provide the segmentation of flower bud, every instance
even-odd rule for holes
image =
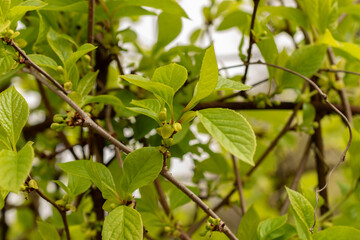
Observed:
[[[64,119],[62,115],[60,114],[55,114],[53,117],[53,122],[58,123],[63,123],[64,121]]]
[[[38,187],[37,182],[33,179],[31,179],[28,183],[29,187],[33,189],[38,189]]]
[[[173,143],[173,138],[166,138],[162,140],[163,145],[167,147],[170,147]]]
[[[173,124],[173,127],[176,132],[178,132],[182,130],[182,126],[181,123],[177,122]]]
[[[160,121],[162,122],[166,121],[167,117],[167,109],[165,108],[161,111],[160,111],[158,116]]]
[[[64,85],[64,89],[67,91],[71,91],[72,87],[72,82],[66,82]]]
[[[56,69],[59,74],[64,74],[65,72],[63,67],[62,66],[58,66]]]
[[[161,135],[163,138],[164,139],[171,137],[174,131],[173,127],[170,125],[166,124],[160,128],[161,134]]]

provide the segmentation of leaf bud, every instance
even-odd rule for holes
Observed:
[[[69,203],[68,204],[67,203],[65,207],[68,211],[69,210],[73,212],[76,212],[76,208],[71,204]]]
[[[64,74],[65,72],[63,67],[62,66],[58,66],[56,69],[59,74]]]
[[[71,91],[72,87],[72,82],[65,82],[64,87],[65,90],[67,91]]]
[[[177,122],[173,124],[173,127],[176,132],[178,132],[182,130],[182,126],[181,123]]]
[[[159,112],[158,116],[160,121],[162,122],[166,121],[167,117],[167,110],[165,107],[163,110]]]
[[[29,187],[33,189],[38,189],[38,187],[37,182],[33,179],[31,179],[28,183]]]
[[[83,60],[88,63],[91,61],[91,57],[90,56],[86,54],[86,55],[83,56]]]
[[[166,138],[162,140],[163,145],[167,147],[170,147],[173,143],[173,138]]]
[[[55,202],[58,206],[60,206],[64,207],[66,204],[66,202],[62,199],[58,200]]]
[[[9,38],[13,39],[19,36],[21,34],[19,33],[21,32],[17,31],[15,32],[9,36],[11,37]]]
[[[208,220],[209,223],[213,225],[216,225],[216,219],[215,219],[211,217],[209,217]]]
[[[163,138],[164,139],[171,137],[174,131],[173,127],[170,125],[166,124],[160,128],[161,134],[161,135]]]
[[[55,114],[53,117],[53,122],[58,123],[63,123],[64,121],[64,119],[62,115],[60,114]]]
[[[57,123],[52,123],[50,127],[52,129],[56,131],[62,131],[64,129],[65,125]]]
[[[163,146],[160,146],[159,149],[160,153],[164,154],[165,153],[167,152],[167,148]]]

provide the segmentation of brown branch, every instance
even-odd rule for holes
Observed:
[[[240,176],[238,167],[237,160],[234,155],[232,155],[232,159],[234,170],[235,179],[236,185],[237,190],[239,194],[240,207],[242,216],[244,215],[246,210],[245,201],[243,194],[242,187],[242,181]]]
[[[19,52],[21,56],[25,59],[25,63],[29,66],[31,66],[37,70],[37,71],[43,75],[49,80],[60,90],[66,95],[67,93],[66,91],[61,84],[60,84],[52,77],[40,67],[30,59],[22,49],[17,46],[15,42],[11,39],[8,44],[12,46],[15,50]]]
[[[189,189],[184,185],[173,177],[167,170],[166,168],[163,168],[162,172],[161,170],[161,175],[166,178],[166,179],[172,183],[188,196],[194,202],[201,208],[202,208],[205,213],[207,213],[207,215],[216,219],[220,217],[211,209],[196,195]],[[219,225],[219,229],[227,236],[232,240],[236,240],[237,238],[225,224],[222,220]]]
[[[168,204],[166,200],[166,198],[162,189],[159,181],[157,177],[154,182],[155,187],[158,194],[160,203],[166,214],[166,215],[170,215],[170,209]]]
[[[347,70],[335,69],[322,68],[318,70],[321,72],[327,72],[340,73],[344,73],[354,75],[360,76],[360,73],[359,72],[349,71]]]
[[[62,220],[64,224],[64,229],[66,234],[67,240],[71,240],[69,228],[66,216],[66,212],[59,207],[54,201],[49,198],[39,189],[34,189],[35,192],[42,198],[49,203],[55,207],[60,214],[62,218]]]
[[[302,157],[298,167],[292,183],[289,189],[296,190],[301,177],[305,169],[305,168],[309,155],[311,144],[312,143],[311,138],[309,138],[305,147],[305,149]],[[287,196],[285,201],[280,211],[280,214],[283,215],[286,213],[288,208],[290,204],[288,196]]]
[[[255,23],[256,15],[258,7],[260,0],[253,0],[254,4],[252,16],[251,21],[249,35],[250,36],[249,43],[249,47],[247,52],[247,56],[246,63],[249,63],[251,58],[252,47],[255,42],[253,32],[254,27]],[[244,82],[246,81],[249,65],[246,65],[244,74],[242,78],[242,82]]]

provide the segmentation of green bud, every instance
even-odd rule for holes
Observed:
[[[63,124],[56,123],[52,123],[50,127],[52,129],[56,131],[62,131],[64,129],[65,125]]]
[[[66,204],[66,202],[62,199],[58,200],[55,202],[58,206],[60,206],[64,207]]]
[[[117,204],[113,203],[111,203],[110,206],[111,209],[115,209],[117,206]]]
[[[9,36],[11,37],[9,38],[13,39],[19,36],[21,34],[19,33],[21,32],[17,31],[15,32]]]
[[[69,198],[69,196],[68,195],[64,195],[62,199],[67,202],[68,202]]]
[[[26,189],[26,187],[23,183],[20,187],[21,192],[22,191],[25,191]]]
[[[72,87],[72,82],[66,82],[64,85],[64,89],[67,91],[71,91]]]
[[[58,66],[56,69],[58,73],[63,74],[65,73],[64,68],[62,66]]]
[[[83,58],[84,61],[88,63],[91,61],[91,57],[88,55],[84,55]]]
[[[10,39],[10,36],[14,35],[15,32],[11,29],[10,28],[7,32],[8,39],[9,37]]]
[[[53,122],[58,123],[63,123],[64,121],[64,117],[60,114],[55,114],[53,117]]]
[[[158,116],[160,121],[162,122],[166,121],[167,117],[167,109],[165,108],[161,111],[160,111]]]
[[[213,227],[208,223],[205,227],[207,231],[211,231]]]
[[[68,210],[73,211],[71,212],[76,212],[76,209],[72,204],[68,203],[67,205],[66,203],[65,209]]]
[[[177,122],[173,124],[173,127],[176,132],[178,132],[182,130],[182,126],[181,123]]]
[[[33,189],[38,189],[38,187],[37,182],[33,179],[31,179],[28,183],[29,187]]]
[[[165,232],[171,232],[172,230],[172,228],[168,226],[165,226],[164,229]]]
[[[344,83],[341,81],[336,81],[335,83],[334,81],[333,87],[334,85],[335,89],[340,90],[343,88],[344,88]]]
[[[173,142],[173,138],[166,138],[162,140],[163,145],[167,147],[168,147],[172,146]]]
[[[91,105],[87,105],[82,109],[86,112],[91,112],[92,110],[92,109]]]
[[[159,151],[163,154],[167,152],[167,148],[163,146],[160,146],[159,149]]]
[[[163,138],[164,139],[171,137],[174,131],[173,127],[170,125],[166,124],[160,128],[161,134],[161,135]]]
[[[209,223],[213,225],[216,225],[216,219],[215,219],[211,217],[209,217],[208,220]]]

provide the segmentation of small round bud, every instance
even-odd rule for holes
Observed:
[[[168,147],[172,146],[173,142],[173,138],[166,138],[162,140],[163,145],[167,147]]]
[[[58,123],[63,123],[64,121],[64,119],[62,115],[60,114],[55,114],[53,117],[53,122]]]
[[[215,219],[211,217],[209,217],[208,220],[209,223],[213,225],[216,225],[216,219]]]
[[[11,29],[10,29],[7,31],[8,37],[12,36],[15,32]]]
[[[56,69],[58,73],[63,74],[65,73],[64,68],[62,66],[58,66]]]
[[[163,110],[159,112],[158,116],[160,121],[162,122],[166,121],[167,117],[167,110],[165,107]]]
[[[92,109],[91,105],[87,105],[82,109],[86,112],[91,112],[92,110]]]
[[[37,182],[33,179],[31,179],[28,183],[29,187],[33,189],[38,189],[38,187]]]
[[[163,146],[160,146],[159,149],[160,153],[164,154],[165,153],[167,152],[167,148]]]
[[[83,58],[84,61],[88,63],[91,61],[91,57],[88,55],[84,55]]]
[[[11,37],[9,38],[13,39],[19,36],[21,34],[19,33],[21,32],[17,31],[15,32],[9,36]]]
[[[62,199],[58,200],[54,202],[59,206],[60,206],[64,207],[66,204],[66,202]]]
[[[171,232],[172,230],[172,228],[168,226],[165,226],[164,229],[165,232]]]
[[[171,125],[165,124],[165,125],[161,127],[160,132],[161,130],[161,136],[165,139],[171,137],[174,131],[173,127]]]
[[[111,209],[115,209],[117,206],[117,204],[113,203],[111,203],[110,206]]]
[[[182,130],[182,126],[181,123],[177,122],[173,124],[173,127],[176,132],[178,132]]]
[[[25,191],[26,189],[26,187],[23,183],[20,187],[21,192],[22,191]]]
[[[56,131],[62,131],[64,129],[65,125],[57,123],[52,123],[50,127],[52,129]]]
[[[72,87],[72,82],[66,82],[64,85],[64,89],[67,91],[71,91]]]

